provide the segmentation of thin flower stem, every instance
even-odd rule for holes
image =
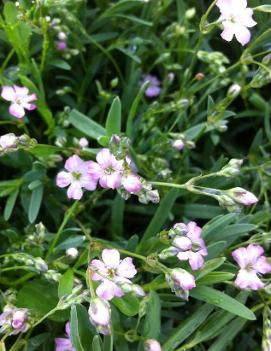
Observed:
[[[75,211],[77,206],[79,202],[77,201],[75,201],[71,207],[67,210],[64,216],[64,218],[61,225],[58,230],[50,246],[46,256],[45,259],[47,259],[52,253],[54,249],[56,244],[57,244],[64,229],[66,225],[72,216]]]

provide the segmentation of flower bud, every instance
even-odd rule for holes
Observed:
[[[130,193],[137,193],[142,189],[142,185],[139,176],[132,174],[128,174],[130,175],[123,176],[122,181],[122,185],[125,189],[127,191]]]
[[[102,334],[107,335],[111,333],[110,323],[111,317],[111,311],[109,303],[105,300],[103,300],[99,298],[93,298],[95,299],[91,299],[89,309],[88,311],[89,315],[90,321],[96,328],[98,332]]]
[[[171,247],[164,249],[159,255],[159,259],[164,260],[165,260],[170,257],[177,256],[175,255],[179,252],[178,251],[177,249],[173,247]]]
[[[68,248],[66,251],[66,256],[71,259],[73,259],[73,260],[77,258],[79,253],[77,249],[73,247],[72,248]]]
[[[61,41],[57,42],[57,49],[61,51],[66,49],[67,47],[67,45],[65,41]]]
[[[183,140],[179,139],[176,140],[172,142],[172,146],[176,149],[180,151],[183,149],[185,144],[184,144]]]
[[[205,78],[205,75],[201,72],[200,72],[196,74],[194,78],[195,80],[199,81]]]
[[[87,139],[83,137],[84,138],[80,138],[78,143],[81,148],[85,148],[88,147],[89,144]]]
[[[171,289],[176,295],[177,296],[182,298],[186,300],[188,300],[189,292],[189,290],[194,289],[192,288],[196,287],[195,280],[194,276],[185,270],[180,268],[176,268],[167,273],[166,275],[166,279]]]
[[[185,17],[188,19],[192,19],[195,15],[196,14],[196,10],[194,7],[189,9],[185,12]]]
[[[236,202],[241,204],[247,206],[257,203],[258,201],[257,197],[252,193],[240,187],[236,187],[227,191],[227,192]]]
[[[159,203],[160,199],[159,192],[156,190],[150,190],[152,191],[148,191],[147,194],[147,200],[151,202],[156,204]]]
[[[60,41],[64,41],[68,38],[67,37],[66,33],[62,32],[59,32],[58,34],[58,38]]]
[[[17,145],[18,140],[14,133],[7,133],[9,134],[2,135],[0,138],[0,146],[2,149],[15,148]]]
[[[36,268],[41,272],[46,272],[48,270],[48,266],[46,262],[40,257],[36,257],[38,258],[35,258],[35,268]]]
[[[226,166],[224,166],[218,174],[226,177],[230,177],[235,176],[240,174],[240,169],[243,163],[243,160],[239,159],[231,159]]]
[[[167,79],[169,83],[172,83],[175,77],[175,74],[173,72],[169,72],[167,76]]]
[[[240,94],[241,90],[241,86],[238,84],[233,84],[229,89],[227,93],[228,96],[232,98],[235,98]]]
[[[162,351],[161,345],[160,344],[157,340],[153,339],[149,339],[144,342],[145,351]]]

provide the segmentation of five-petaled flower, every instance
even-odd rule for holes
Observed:
[[[149,85],[145,91],[145,96],[151,98],[153,98],[159,96],[161,91],[160,84],[161,84],[159,80],[156,76],[148,74],[143,76],[143,80],[141,81],[141,85],[148,81],[149,83]]]
[[[20,87],[16,85],[12,86],[3,86],[1,96],[4,99],[10,102],[11,102],[11,104],[9,108],[9,113],[13,116],[20,119],[24,117],[25,115],[25,110],[31,111],[35,109],[36,109],[36,107],[32,102],[37,100],[37,98],[36,94],[29,94],[29,89],[26,87]]]
[[[97,295],[101,298],[106,300],[110,300],[114,297],[120,297],[124,295],[124,292],[121,287],[121,284],[126,284],[124,283],[132,284],[129,278],[133,278],[137,272],[131,258],[127,257],[121,260],[119,251],[115,249],[104,249],[102,252],[102,260],[93,259],[90,264],[90,268],[92,271],[92,280],[102,282],[96,290]]]
[[[57,186],[63,188],[69,186],[67,193],[68,198],[77,199],[81,199],[83,194],[82,188],[92,191],[96,189],[97,181],[87,172],[90,161],[83,161],[78,155],[74,155],[66,160],[65,165],[65,169],[69,172],[63,171],[59,172],[57,176],[56,181]]]
[[[271,272],[271,265],[263,254],[264,254],[264,249],[259,245],[255,245],[251,244],[246,247],[242,247],[237,249],[232,252],[232,255],[234,259],[238,264],[240,268],[235,281],[235,285],[242,289],[249,288],[253,290],[257,290],[263,288],[264,284],[258,276],[259,274],[263,274]]]
[[[251,33],[248,29],[258,24],[252,18],[253,14],[253,10],[247,7],[247,0],[218,0],[216,4],[220,11],[221,15],[220,19],[224,28],[223,32],[221,34],[222,38],[227,41],[231,41],[234,35],[239,43],[242,45],[246,45],[250,41],[251,37]]]
[[[113,154],[108,149],[104,148],[96,155],[96,162],[92,161],[89,161],[88,166],[88,173],[90,176],[98,181],[101,187],[106,188],[116,189],[120,186],[123,172],[123,160],[117,160]]]

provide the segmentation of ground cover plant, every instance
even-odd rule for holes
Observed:
[[[1,120],[0,149],[1,176],[0,187],[0,288],[0,351],[129,351],[271,350],[271,314],[270,205],[271,163],[270,159],[271,7],[266,0],[118,0],[21,0],[1,2],[0,31],[1,52],[0,73],[1,92],[0,111]]]

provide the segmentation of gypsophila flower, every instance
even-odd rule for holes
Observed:
[[[221,37],[227,41],[231,41],[235,35],[237,40],[241,45],[245,45],[249,42],[251,38],[251,34],[248,28],[254,27],[257,23],[252,19],[253,14],[253,10],[247,7],[247,0],[217,0],[216,4],[220,11],[221,15],[220,19],[224,28],[223,32],[221,33]]]
[[[157,340],[153,339],[149,339],[144,342],[145,351],[162,351],[161,345],[160,344]]]
[[[68,321],[65,326],[66,336],[66,338],[55,338],[55,351],[76,351],[72,344],[71,338],[70,325]]]
[[[91,276],[92,280],[102,282],[96,290],[97,295],[101,298],[106,300],[110,300],[114,297],[120,297],[124,295],[124,293],[120,285],[124,283],[132,284],[129,278],[133,278],[137,272],[131,258],[127,257],[124,259],[120,260],[120,254],[118,250],[114,249],[104,249],[102,252],[102,260],[95,259],[90,262],[90,267],[93,272]]]
[[[251,244],[246,247],[242,247],[233,251],[232,255],[235,261],[236,261],[240,268],[235,281],[235,285],[242,289],[246,289],[249,288],[253,290],[257,290],[264,287],[264,283],[260,279],[258,275],[267,273],[271,273],[271,265],[263,254],[264,254],[264,249],[259,245],[255,245]]]
[[[160,84],[161,84],[159,80],[156,76],[148,74],[149,75],[144,75],[142,81],[141,80],[141,85],[148,81],[149,82],[149,86],[148,87],[145,91],[145,96],[151,98],[153,98],[159,96],[161,91]]]
[[[233,188],[227,191],[224,191],[229,195],[230,195],[232,199],[236,201],[236,202],[246,206],[249,206],[258,202],[258,200],[256,196],[252,193],[242,188],[238,187],[234,188]]]
[[[78,143],[81,148],[85,148],[88,147],[89,144],[87,139],[83,137],[79,139]]]
[[[134,174],[123,175],[121,182],[122,185],[127,192],[131,193],[131,194],[140,192],[140,191],[142,188],[142,184],[139,176]]]
[[[178,140],[174,140],[172,143],[172,146],[176,149],[180,151],[183,149],[185,144],[184,144],[183,140],[179,139],[176,139]]]
[[[82,160],[79,156],[75,155],[66,160],[65,165],[65,169],[69,172],[63,171],[59,172],[57,176],[56,181],[57,186],[63,188],[68,187],[67,194],[68,198],[77,199],[81,199],[83,195],[82,189],[84,188],[90,191],[95,190],[97,185],[97,180],[87,172],[91,161],[86,162]]]
[[[118,161],[112,153],[107,149],[105,148],[98,152],[96,159],[97,162],[91,161],[90,160],[88,164],[88,168],[87,173],[94,179],[98,181],[101,187],[106,188],[116,189],[120,186],[122,177],[123,169],[123,161]]]
[[[91,299],[89,309],[88,311],[89,315],[90,321],[96,328],[99,333],[106,335],[111,334],[111,329],[110,325],[111,319],[111,309],[109,303],[105,300],[98,298],[93,298],[95,299]]]
[[[181,261],[186,261],[188,260],[192,270],[196,270],[200,268],[204,265],[204,256],[207,256],[208,252],[203,239],[201,237],[202,229],[194,222],[190,222],[186,225],[183,223],[178,223],[173,226],[174,233],[176,231],[183,234],[179,235],[176,235],[172,242],[172,246],[162,251],[159,257],[163,259],[172,256],[176,256]]]
[[[0,138],[0,146],[2,149],[15,148],[17,145],[18,139],[14,133],[7,133],[9,134],[2,135]]]
[[[69,248],[66,251],[66,256],[73,260],[77,258],[79,253],[77,249],[73,247]]]
[[[169,271],[171,272],[166,274],[166,280],[168,284],[171,289],[176,295],[177,296],[182,298],[188,301],[189,291],[190,290],[197,286],[196,285],[194,276],[185,270],[180,268],[176,268]]]
[[[29,89],[26,87],[20,87],[16,85],[12,86],[3,86],[1,96],[4,99],[10,102],[11,102],[11,104],[9,108],[9,113],[13,116],[20,119],[24,117],[25,115],[25,110],[31,111],[35,109],[36,109],[36,107],[32,102],[37,100],[37,98],[36,94],[29,94]]]
[[[10,332],[10,335],[15,335],[19,333],[23,333],[27,331],[29,327],[28,320],[28,310],[26,309],[21,309],[11,306],[8,305],[4,307],[3,312],[0,316],[0,332],[3,333]]]

